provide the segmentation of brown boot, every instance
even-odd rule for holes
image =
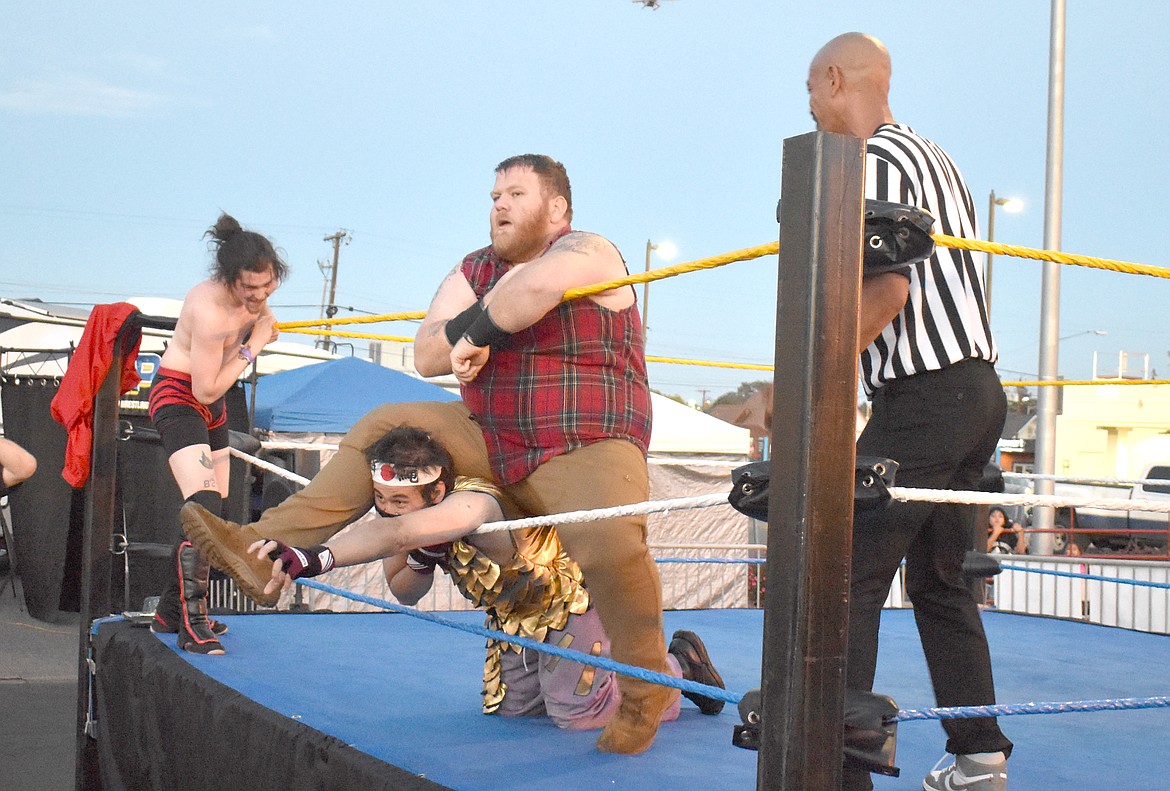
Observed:
[[[677,700],[680,694],[679,690],[620,675],[621,702],[615,716],[606,726],[598,738],[597,747],[600,752],[623,754],[638,754],[648,749],[655,739],[663,712]]]
[[[243,592],[261,606],[275,607],[279,600],[280,591],[265,593],[264,588],[271,579],[272,561],[259,559],[247,551],[247,547],[261,538],[251,525],[241,525],[221,519],[194,502],[186,502],[181,510],[180,516],[184,532],[193,545],[209,559],[211,563],[231,577]]]
[[[711,686],[725,689],[725,685],[721,676],[712,663],[703,641],[693,631],[679,630],[673,634],[668,651],[678,662],[684,679]],[[698,706],[703,715],[718,715],[724,709],[724,701],[693,692],[681,693]]]

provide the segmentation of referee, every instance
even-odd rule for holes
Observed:
[[[872,416],[857,444],[857,453],[891,458],[899,463],[898,485],[923,488],[973,490],[993,453],[1004,422],[1007,404],[993,364],[998,357],[985,310],[982,264],[972,252],[940,248],[929,258],[899,271],[864,278],[861,293],[859,347],[863,384],[872,403]],[[854,522],[850,594],[847,687],[871,691],[875,672],[881,607],[903,558],[906,562],[906,584],[939,707],[994,704],[995,699],[990,656],[977,605],[960,572],[963,559],[972,542],[967,506],[894,502],[886,509],[857,513]],[[831,40],[813,57],[808,78],[809,105],[818,130],[867,138],[865,197],[918,206],[936,217],[935,231],[962,238],[978,238],[976,216],[969,192],[956,166],[939,146],[894,121],[888,103],[891,60],[882,42],[862,33],[846,33]],[[993,717],[943,720],[948,739],[945,750],[956,757],[924,778],[924,789],[1003,791],[1007,788],[1006,762],[1012,747]],[[868,771],[846,765],[844,791],[873,788]]]

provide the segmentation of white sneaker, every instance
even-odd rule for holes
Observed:
[[[939,768],[949,758],[945,755],[923,781],[923,791],[1007,791],[1006,759],[993,764],[987,764],[975,761],[964,755],[957,755],[953,764],[944,768]]]

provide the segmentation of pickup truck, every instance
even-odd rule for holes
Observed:
[[[1056,509],[1055,529],[1071,529],[1072,533],[1054,533],[1054,548],[1057,554],[1077,554],[1097,551],[1143,554],[1166,551],[1170,527],[1170,514],[1138,511],[1128,511],[1083,507],[1065,507]],[[1149,466],[1140,479],[1151,481],[1167,480],[1165,484],[1055,483],[1053,494],[1066,497],[1157,500],[1170,501],[1170,464]]]

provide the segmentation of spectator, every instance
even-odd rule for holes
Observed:
[[[994,506],[989,511],[987,549],[988,553],[1013,554],[1026,554],[1028,546],[1027,536],[1022,526],[1010,520],[1006,512],[1002,507]]]

